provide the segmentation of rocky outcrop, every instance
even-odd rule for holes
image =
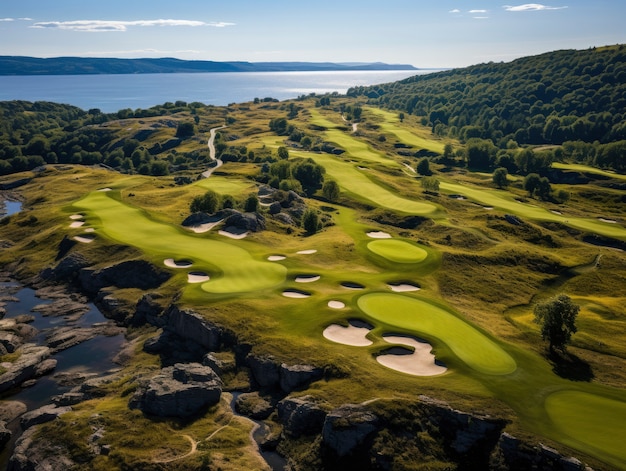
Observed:
[[[235,343],[235,337],[233,333],[208,321],[199,314],[191,310],[184,310],[173,305],[163,314],[164,320],[163,328],[185,339],[193,341],[208,351],[219,351],[221,348],[230,346]]]
[[[26,430],[33,426],[52,421],[61,415],[72,410],[70,407],[60,407],[53,405],[47,405],[24,414],[23,414],[20,420],[20,425],[22,430]]]
[[[44,436],[37,436],[37,427],[31,427],[17,440],[13,454],[10,459],[7,469],[9,471],[28,471],[51,470],[64,470],[73,469],[77,464],[70,457],[69,451],[62,445],[57,442],[52,443]],[[54,449],[54,453],[50,452]]]
[[[150,263],[142,260],[127,261],[98,270],[86,268],[81,269],[78,278],[78,280],[83,290],[91,294],[95,294],[104,288],[110,286],[114,286],[120,288],[136,288],[144,290],[149,290],[157,288],[172,276],[169,272],[158,268]]]
[[[289,393],[293,391],[306,388],[313,382],[319,380],[323,377],[323,370],[319,368],[309,365],[288,365],[284,363],[280,367],[280,387],[285,393]]]
[[[332,411],[327,415],[323,425],[322,434],[322,444],[327,454],[331,460],[334,458],[345,458],[355,456],[359,454],[368,448],[369,441],[378,430],[379,421],[378,417],[362,405],[346,404]]]
[[[157,327],[163,327],[167,321],[162,316],[164,309],[160,303],[163,298],[163,296],[157,293],[148,293],[143,295],[137,303],[132,319],[130,320],[130,324],[134,326],[140,326],[146,324],[146,323]]]
[[[132,408],[138,408],[147,414],[162,417],[171,417],[186,418],[196,415],[208,407],[219,402],[222,390],[222,382],[214,371],[210,368],[197,363],[179,364],[162,369],[160,373],[138,389],[128,405]]]
[[[224,225],[228,227],[233,227],[239,230],[257,232],[265,230],[266,226],[265,219],[261,213],[240,213],[236,212],[224,220]]]
[[[313,435],[321,433],[327,414],[326,410],[311,396],[303,396],[305,397],[293,398],[289,397],[284,399],[277,404],[277,411],[278,417],[283,425],[283,431],[288,437],[296,439],[304,435]]]
[[[261,356],[249,355],[246,359],[246,364],[250,369],[251,379],[256,386],[264,390],[280,390],[285,393],[289,393],[296,390],[305,388],[313,382],[322,378],[324,374],[323,369],[308,365],[289,365],[285,363],[279,364],[274,358],[267,356]]]
[[[26,344],[19,348],[20,357],[14,363],[3,363],[2,365],[6,370],[0,377],[0,393],[7,391],[21,384],[26,381],[43,375],[53,370],[56,366],[56,360],[52,360],[46,361],[51,353],[50,348],[31,344]]]
[[[240,414],[255,420],[264,420],[268,418],[274,410],[274,408],[270,401],[259,395],[258,391],[250,393],[242,393],[236,398],[235,405],[236,411]]]
[[[42,271],[40,275],[42,279],[57,282],[73,282],[77,279],[81,269],[88,267],[90,265],[86,258],[80,253],[71,253],[60,260],[60,262],[53,268],[47,268]],[[72,243],[71,239],[66,239],[69,241],[58,249],[68,251],[70,249],[66,246]]]

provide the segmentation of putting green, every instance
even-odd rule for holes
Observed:
[[[421,262],[427,258],[428,252],[414,244],[401,240],[384,239],[372,241],[367,244],[368,249],[377,254],[391,261],[399,263],[417,263]]]
[[[583,448],[589,452],[599,457],[604,461],[609,461],[620,468],[626,466],[626,447],[624,447],[624,427],[626,423],[626,403],[587,393],[576,391],[562,391],[550,395],[546,400],[546,408],[549,416],[560,432],[576,441],[568,443],[579,449]],[[596,450],[588,450],[591,446]]]
[[[106,236],[122,244],[133,246],[147,253],[164,258],[186,259],[193,260],[195,268],[204,268],[203,264],[211,273],[211,280],[201,285],[203,290],[210,293],[237,293],[261,290],[275,287],[283,283],[286,278],[286,268],[280,264],[256,260],[245,250],[231,243],[194,236],[177,227],[151,220],[144,211],[130,206],[112,197],[118,192],[93,192],[72,206],[78,210],[87,212],[88,216],[100,219],[100,224],[91,224],[96,228],[98,233]]]
[[[504,375],[514,372],[517,366],[513,358],[494,342],[470,325],[444,309],[424,300],[388,293],[372,293],[361,296],[357,302],[360,309],[371,318],[401,329],[411,331],[426,337],[435,337],[445,344],[465,363],[478,372],[494,375]]]
[[[453,194],[459,194],[485,205],[491,206],[524,217],[535,220],[556,222],[582,230],[610,237],[626,240],[626,228],[618,224],[613,224],[590,218],[571,217],[554,213],[536,205],[516,201],[511,194],[496,190],[489,190],[469,187],[464,185],[445,182],[440,182],[440,189]]]

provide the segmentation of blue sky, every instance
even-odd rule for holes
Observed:
[[[204,60],[373,62],[408,63],[418,67],[456,67],[491,61],[509,61],[515,58],[560,49],[580,49],[626,42],[626,2],[622,0],[551,0],[547,3],[525,3],[512,0],[445,0],[424,2],[420,0],[318,0],[314,2],[291,0],[264,1],[260,0],[122,0],[91,1],[87,0],[20,0],[0,5],[0,55],[23,55],[39,57],[75,56],[106,57],[173,57]]]

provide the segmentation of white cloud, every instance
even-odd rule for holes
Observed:
[[[42,29],[46,28],[78,31],[85,32],[122,32],[127,31],[129,27],[174,26],[178,26],[195,27],[202,26],[225,27],[234,25],[234,23],[220,22],[207,22],[191,20],[158,19],[156,20],[118,21],[112,20],[86,20],[64,21],[40,22],[35,23],[30,27]]]
[[[25,21],[33,21],[33,19],[28,17],[20,17],[22,18],[18,18],[18,20]]]
[[[524,11],[533,11],[554,10],[558,10],[568,8],[567,6],[554,7],[535,3],[531,3],[529,4],[525,4],[513,6],[506,5],[502,7],[507,11],[517,12]]]
[[[0,22],[10,22],[15,21],[14,18],[0,18]]]
[[[487,13],[487,10],[481,9],[477,9],[473,10],[470,10],[469,13],[474,14],[483,13]]]
[[[474,16],[473,19],[481,20],[488,19],[490,18],[487,16]]]
[[[457,9],[452,9],[454,10],[450,10],[449,13],[461,13],[461,10]]]

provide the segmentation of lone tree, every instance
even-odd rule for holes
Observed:
[[[506,168],[500,167],[495,170],[492,178],[495,185],[499,188],[503,188],[508,186],[509,182],[507,178],[508,172]]]
[[[435,177],[430,176],[428,177],[423,177],[421,180],[421,185],[424,190],[425,191],[433,193],[438,193],[440,185],[440,184],[439,180]]]
[[[423,176],[428,176],[432,175],[432,171],[430,169],[430,164],[428,159],[426,158],[422,158],[418,163],[416,167],[416,169],[417,173]]]
[[[323,196],[330,201],[335,201],[339,198],[340,192],[340,188],[336,181],[332,180],[328,180],[323,183],[322,192]]]
[[[312,209],[307,209],[304,214],[302,220],[302,226],[305,230],[307,234],[311,235],[316,233],[318,230],[318,215],[316,211]]]
[[[577,331],[575,323],[580,307],[572,302],[571,298],[564,294],[560,294],[544,303],[537,304],[534,309],[535,322],[541,324],[541,337],[549,342],[549,348],[552,353],[556,349],[564,351],[571,338],[571,335]]]
[[[220,197],[215,191],[211,190],[207,190],[205,194],[194,197],[190,205],[190,211],[193,213],[199,212],[214,213],[217,209],[220,201]]]

